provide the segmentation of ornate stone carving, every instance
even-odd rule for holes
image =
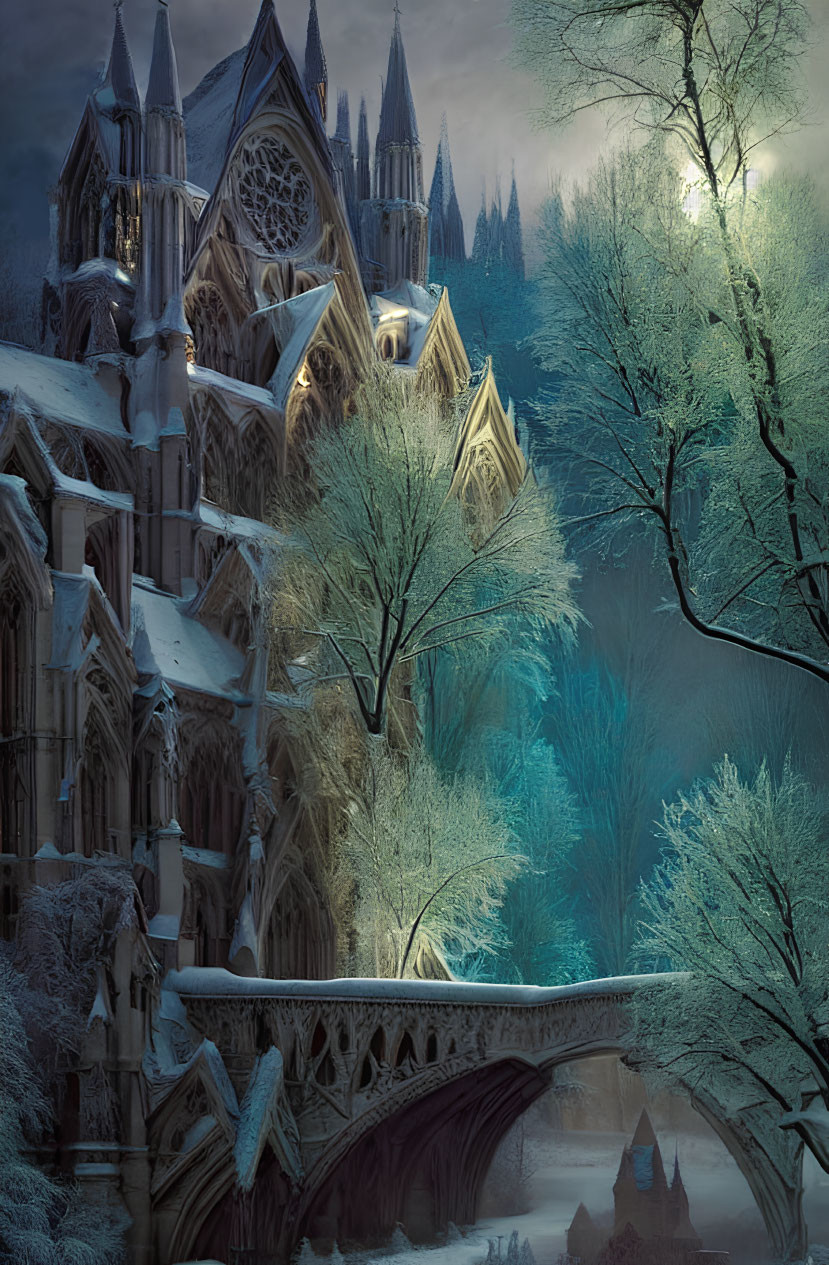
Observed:
[[[265,133],[252,136],[245,144],[239,157],[240,169],[238,183],[241,205],[259,240],[275,254],[290,254],[296,252],[307,236],[313,220],[314,205],[310,181],[301,164],[282,141],[272,135]]]

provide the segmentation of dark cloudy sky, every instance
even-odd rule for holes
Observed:
[[[404,39],[423,148],[427,181],[431,179],[442,110],[447,110],[456,181],[468,235],[472,232],[485,177],[490,191],[499,170],[507,193],[513,158],[526,220],[542,197],[554,172],[570,178],[586,170],[607,137],[600,119],[584,117],[567,132],[553,136],[533,133],[525,115],[534,98],[534,84],[510,62],[509,0],[401,0]],[[108,0],[0,0],[4,53],[0,90],[0,222],[15,222],[22,236],[46,233],[45,188],[54,180],[89,91],[109,53],[113,10]],[[392,20],[392,0],[317,0],[333,100],[339,87],[349,91],[354,125],[361,92],[367,97],[371,133],[376,128],[381,76],[385,74]],[[260,0],[169,0],[183,93],[190,91],[210,67],[249,39]],[[817,179],[826,181],[829,108],[829,0],[811,0],[815,18],[814,47],[805,64],[813,95],[813,126],[777,146],[776,160],[813,171]],[[140,88],[145,86],[156,0],[125,0],[125,22]],[[277,0],[277,12],[286,40],[301,68],[308,0]]]

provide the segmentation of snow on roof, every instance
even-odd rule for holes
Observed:
[[[107,491],[88,481],[77,479],[64,474],[55,466],[52,472],[56,492],[64,496],[77,498],[115,510],[133,511],[134,507],[134,497],[132,493],[126,493]]]
[[[26,484],[23,478],[9,474],[0,474],[0,495],[4,498],[7,507],[12,507],[23,531],[34,551],[39,557],[43,557],[47,551],[48,542],[46,534],[33,509],[26,492]]]
[[[132,598],[133,607],[132,648],[138,673],[150,675],[160,674],[166,680],[185,689],[218,696],[232,695],[244,668],[244,656],[232,643],[186,614],[187,600],[160,591],[145,577],[136,576],[133,581]]]
[[[302,1175],[302,1165],[294,1139],[289,1137],[280,1120],[280,1110],[289,1111],[284,1084],[284,1067],[282,1055],[274,1045],[256,1060],[240,1110],[234,1154],[238,1184],[242,1190],[251,1190],[260,1158],[270,1136],[284,1169],[297,1181]]]
[[[209,193],[215,189],[225,158],[235,106],[239,90],[247,49],[241,48],[224,59],[209,71],[183,102],[186,135],[188,178]]]
[[[534,1006],[594,996],[628,996],[638,988],[680,979],[678,974],[615,977],[552,987],[474,983],[455,981],[400,980],[367,978],[321,980],[278,980],[237,976],[222,968],[190,967],[168,973],[164,986],[186,997],[233,997],[330,1000],[345,999],[385,1002],[420,1002],[457,1004]]]
[[[174,914],[164,914],[158,913],[149,921],[147,933],[150,938],[168,941],[177,941],[179,936],[179,916]]]
[[[259,520],[252,519],[227,512],[211,502],[200,500],[196,508],[196,520],[205,526],[222,534],[241,539],[251,540],[276,546],[282,543],[284,539],[283,535],[273,528]]]
[[[302,365],[308,346],[336,292],[335,282],[331,281],[264,310],[270,314],[281,346],[281,352],[276,370],[271,381],[273,396],[278,406],[284,410]]]
[[[276,407],[273,392],[267,388],[259,387],[225,375],[217,371],[208,369],[197,364],[189,364],[188,369],[188,376],[192,387],[217,388],[221,391],[224,399],[237,400],[245,404],[272,409]]]
[[[5,343],[0,343],[0,392],[17,392],[20,400],[29,404],[35,413],[44,418],[104,432],[123,438],[127,436],[121,418],[120,400],[109,394],[91,367],[42,355]]]
[[[396,320],[407,318],[406,359],[396,362],[412,368],[416,366],[423,350],[430,325],[439,305],[439,299],[421,287],[404,279],[391,289],[372,295],[370,302],[370,311],[375,331],[382,324],[388,323],[391,328]]]

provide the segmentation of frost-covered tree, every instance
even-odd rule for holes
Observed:
[[[824,1169],[829,1172],[829,898],[829,854],[825,803],[789,764],[777,785],[763,766],[752,782],[741,781],[735,766],[726,759],[712,779],[666,809],[663,829],[669,848],[651,886],[643,893],[643,949],[652,959],[686,973],[668,986],[645,991],[637,1003],[636,1057],[649,1069],[749,1114],[758,1102],[776,1108],[776,1123],[798,1135]]]
[[[363,789],[353,803],[340,847],[342,863],[355,882],[360,965],[382,976],[401,978],[413,972],[420,950],[436,949],[444,957],[449,950],[456,959],[497,950],[505,938],[499,915],[506,887],[521,865],[513,835],[501,806],[484,786],[462,776],[443,777],[419,745],[406,755],[393,752],[383,737],[371,742]]]
[[[539,640],[521,639],[517,632],[514,636],[468,644],[461,656],[438,651],[421,659],[417,704],[426,747],[440,769],[452,773],[470,774],[492,786],[503,803],[527,866],[512,882],[504,899],[503,919],[508,941],[495,958],[478,960],[479,977],[536,984],[557,984],[588,976],[592,963],[572,915],[573,850],[579,830],[574,800],[553,747],[538,735],[543,705],[553,687],[552,662]]]
[[[37,1072],[21,1009],[29,1010],[33,993],[23,977],[12,965],[7,954],[0,954],[0,1185],[0,1265],[114,1265],[122,1259],[124,1219],[115,1212],[86,1204],[73,1187],[50,1177],[30,1159],[30,1146],[42,1136],[50,1120],[51,1113],[42,1078]]]
[[[563,539],[548,498],[529,476],[496,522],[472,524],[453,486],[457,431],[432,398],[422,397],[388,371],[372,379],[363,390],[355,416],[319,435],[308,458],[319,494],[301,510],[283,503],[282,524],[291,531],[296,548],[282,550],[275,579],[273,623],[280,636],[318,650],[305,656],[321,678],[349,681],[366,729],[374,735],[384,732],[393,677],[425,653],[483,636],[496,636],[518,611],[529,629],[552,625],[566,632],[577,620],[569,587],[575,570],[565,559]]]
[[[575,873],[569,886],[582,916],[582,924],[599,975],[621,975],[631,970],[639,906],[639,886],[655,857],[650,846],[653,818],[659,807],[660,793],[666,782],[668,760],[660,734],[656,697],[640,681],[620,679],[596,659],[564,676],[558,695],[552,702],[551,721],[560,763],[575,793],[580,830],[571,860]]]
[[[517,736],[504,731],[488,730],[471,734],[469,745],[476,755],[465,767],[488,778],[504,799],[508,818],[527,864],[516,876],[504,896],[502,916],[507,941],[492,965],[492,977],[510,982],[544,985],[560,984],[590,977],[593,961],[587,945],[579,935],[573,912],[572,892],[579,822],[576,804],[552,746],[539,737]]]
[[[40,1067],[51,1078],[65,1070],[71,1057],[79,1051],[96,994],[100,972],[110,966],[118,934],[137,923],[136,888],[129,870],[115,865],[88,867],[79,877],[51,886],[34,886],[26,895],[19,915],[15,962],[28,984],[31,1037]]]
[[[749,167],[753,150],[767,135],[791,125],[802,108],[797,60],[806,49],[806,9],[796,0],[513,0],[520,55],[539,74],[545,97],[539,112],[546,121],[563,122],[585,108],[607,107],[651,133],[652,143],[602,167],[567,214],[555,198],[545,213],[547,333],[562,335],[593,393],[585,416],[600,433],[590,459],[615,479],[619,492],[595,514],[636,515],[655,524],[682,614],[699,632],[800,666],[829,682],[829,587],[827,583],[826,428],[822,421],[829,375],[826,232],[806,189],[775,181],[749,193]],[[683,518],[689,494],[712,481],[696,560]]]

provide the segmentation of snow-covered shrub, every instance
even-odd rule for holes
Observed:
[[[19,1005],[29,995],[25,982],[4,955],[0,958],[0,1073],[0,1265],[115,1265],[123,1258],[124,1217],[109,1209],[93,1208],[83,1202],[75,1188],[52,1179],[29,1159],[25,1152],[26,1143],[40,1135],[49,1118],[47,1101],[36,1074],[26,1032]]]

